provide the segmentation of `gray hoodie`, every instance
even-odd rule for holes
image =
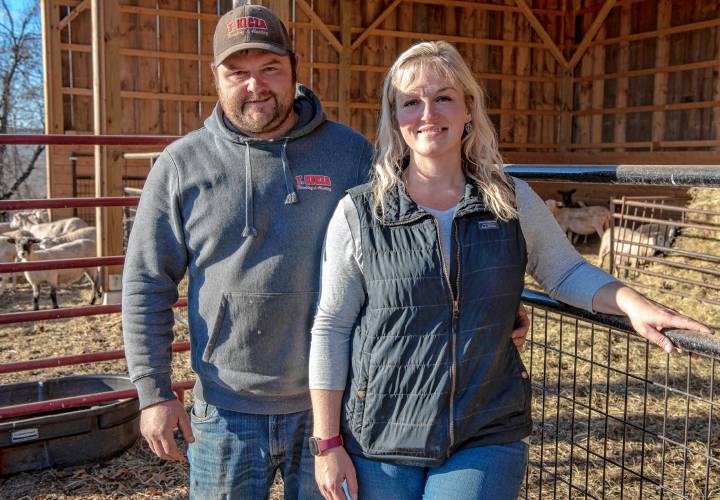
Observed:
[[[294,107],[300,120],[282,139],[260,140],[232,131],[226,124],[219,104],[204,126],[168,146],[156,162],[145,184],[128,246],[123,278],[123,332],[129,372],[139,391],[141,408],[172,398],[170,371],[173,316],[171,305],[178,299],[177,284],[188,273],[188,310],[192,367],[198,376],[194,395],[221,408],[257,414],[284,414],[310,408],[307,368],[311,326],[320,287],[320,258],[324,234],[335,207],[347,189],[366,181],[373,148],[361,135],[344,126],[327,120],[318,100],[306,87],[298,85]]]

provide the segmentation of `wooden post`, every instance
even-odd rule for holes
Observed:
[[[666,120],[665,111],[660,110],[653,112],[652,119],[652,135],[653,149],[658,149],[660,141],[664,141]],[[667,103],[668,75],[666,72],[657,72],[654,77],[654,97],[653,101],[654,105],[663,105]],[[657,38],[656,49],[655,68],[666,67],[669,63],[669,38],[666,34]],[[663,29],[671,26],[671,15],[672,9],[671,0],[659,0],[657,7],[657,29]]]
[[[252,2],[254,3],[264,5],[270,9],[280,18],[287,28],[289,22],[291,17],[291,9],[289,0],[261,0],[263,1]]]
[[[499,137],[501,143],[509,143],[513,141],[513,115],[507,111],[513,110],[513,101],[515,85],[514,79],[511,81],[504,81],[501,88],[501,108]],[[514,41],[516,36],[516,14],[511,11],[503,12],[503,40]],[[503,46],[502,51],[502,74],[505,76],[511,76],[515,74],[514,48],[511,46]],[[514,0],[505,0],[506,5],[514,5]]]
[[[619,143],[626,143],[627,117],[626,113],[622,113],[615,114],[614,142]],[[628,101],[629,79],[626,77],[617,78],[616,108],[623,108],[627,106]],[[630,6],[626,4],[622,4],[620,8],[620,24],[619,33],[623,38],[631,33],[631,15]],[[629,70],[629,42],[625,41],[620,43],[618,58],[618,72],[623,73]],[[626,148],[617,148],[616,151],[624,151]]]
[[[572,142],[572,132],[573,116],[572,116],[574,96],[574,80],[572,70],[563,69],[560,92],[561,100],[561,111],[559,136],[560,148],[561,152],[567,152]]]
[[[599,45],[593,48],[592,75],[600,78],[605,72],[605,46]],[[596,110],[602,109],[604,102],[604,79],[598,78],[592,82],[592,94],[591,107]],[[602,143],[603,115],[599,113],[592,115],[591,121],[592,125],[590,143]],[[601,40],[605,38],[606,28],[604,24],[598,31],[596,39]]]
[[[60,134],[64,133],[63,124],[62,75],[60,45],[60,34],[58,29],[59,19],[59,10],[54,0],[42,0],[41,7],[42,24],[44,28],[42,33],[44,90],[45,108],[45,134]],[[55,147],[47,146],[45,151],[47,194],[48,199],[53,197],[53,164],[52,160]]]
[[[513,143],[528,143],[528,114],[515,114],[512,119],[513,127]],[[515,110],[527,110],[529,107],[529,82],[526,80],[518,80],[515,86],[515,99],[514,106]],[[526,47],[518,47],[516,54],[516,65],[515,74],[519,76],[527,76],[529,72],[530,49]],[[527,18],[521,15],[517,16],[516,41],[529,42],[531,38],[531,27]],[[532,5],[531,1],[527,2]]]
[[[591,117],[588,115],[577,116],[578,132],[577,142],[581,144],[586,144],[591,142]],[[585,81],[581,81],[578,86],[578,102],[580,111],[588,109],[592,106],[592,83]],[[588,77],[592,75],[593,67],[594,52],[591,51],[584,54],[578,61],[580,65],[580,77]],[[586,13],[583,16],[582,26],[585,33],[595,24],[592,21],[591,15]],[[590,0],[586,0],[585,5],[590,4]],[[588,40],[586,33],[584,40]],[[573,59],[576,59],[574,54]]]
[[[338,101],[338,121],[349,126],[351,119],[350,86],[351,85],[352,41],[352,13],[353,9],[352,0],[341,0],[340,6],[341,26],[341,39],[342,49],[339,55]]]
[[[120,94],[120,84],[119,65],[113,62],[119,60],[119,0],[92,0],[92,17],[93,102],[94,134],[122,134],[122,108]],[[95,146],[95,196],[122,196],[122,175],[121,152],[102,146]],[[97,240],[97,256],[122,255],[122,209],[116,208],[96,208]],[[105,299],[108,303],[119,300],[120,278],[121,269],[119,265],[111,268],[104,268],[99,281],[106,294]]]
[[[720,103],[720,27],[715,29],[715,39],[714,58],[716,62],[712,69],[713,87],[713,100]],[[713,110],[713,127],[714,133],[712,137],[713,139],[720,140],[720,107],[715,107]],[[717,15],[720,16],[720,5],[718,5]],[[720,146],[716,146],[715,150],[720,152]]]

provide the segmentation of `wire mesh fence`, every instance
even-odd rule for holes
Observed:
[[[523,498],[710,498],[720,496],[720,427],[718,423],[717,380],[718,364],[714,355],[686,356],[670,356],[637,335],[592,321],[577,318],[537,305],[531,305],[531,328],[523,358],[532,380],[534,429],[531,438],[530,458]]]

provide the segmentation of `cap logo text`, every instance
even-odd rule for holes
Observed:
[[[232,19],[228,24],[227,22],[227,28],[228,36],[234,36],[243,32],[260,33],[267,35],[268,33],[268,29],[266,21],[260,18],[249,16]]]

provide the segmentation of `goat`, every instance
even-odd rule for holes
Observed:
[[[599,206],[593,206],[578,208],[560,208],[555,200],[547,199],[546,204],[562,229],[572,241],[572,233],[582,235],[589,235],[595,233],[601,238],[610,221],[610,213],[607,208]]]
[[[35,238],[39,239],[56,237],[88,226],[88,225],[84,220],[74,217],[47,223],[33,224],[21,228],[32,233]]]
[[[561,206],[567,208],[573,208],[586,207],[587,205],[582,201],[575,202],[572,200],[572,196],[576,191],[576,189],[569,190],[559,190],[556,192],[562,196]]]
[[[614,261],[615,267],[624,263],[631,267],[637,267],[645,262],[644,257],[651,257],[659,251],[651,246],[669,247],[678,232],[677,226],[670,226],[667,230],[662,228],[660,224],[652,223],[640,226],[633,230],[625,227],[612,227]],[[605,258],[610,252],[610,244],[611,230],[609,229],[603,234],[598,255],[598,267],[603,268]],[[620,255],[617,253],[630,254],[630,256]],[[624,277],[629,273],[624,269]]]
[[[88,239],[96,241],[96,227],[84,227],[56,237],[45,238],[40,241],[39,245],[41,249],[47,249],[61,244],[66,243],[80,239]]]
[[[47,223],[49,219],[48,218],[47,210],[39,209],[38,210],[21,212],[16,212],[13,216],[10,223],[10,229],[15,229],[24,228],[38,224]]]
[[[14,262],[16,255],[16,250],[14,244],[10,242],[8,238],[0,237],[0,262],[3,263]],[[0,274],[0,295],[2,295],[7,287],[10,274]],[[12,274],[13,282],[13,290],[15,286],[15,273]]]
[[[15,244],[17,256],[22,262],[64,259],[96,256],[96,241],[88,239],[80,239],[69,242],[44,250],[37,250],[32,246],[40,242],[37,238],[30,238],[25,237],[18,239],[11,238],[8,240]],[[63,269],[36,271],[26,271],[24,275],[33,288],[33,310],[39,310],[39,288],[41,284],[48,283],[50,287],[50,296],[54,309],[58,308],[56,289],[61,285],[70,285],[80,280],[83,276],[87,277],[92,286],[92,295],[90,304],[94,304],[99,295],[95,279],[96,269],[78,268],[74,269]]]

